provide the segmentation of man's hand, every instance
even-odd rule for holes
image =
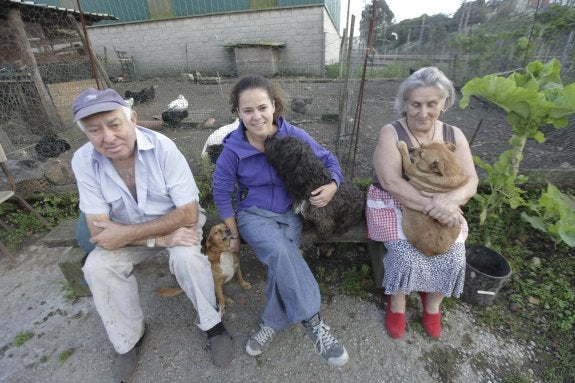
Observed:
[[[201,241],[200,236],[195,226],[181,227],[169,234],[157,238],[156,243],[159,246],[164,247],[185,246],[189,246],[200,245]]]
[[[90,238],[90,242],[107,250],[115,250],[124,247],[133,241],[128,235],[127,229],[125,225],[120,224],[110,221],[94,221],[93,224],[97,227],[103,229],[99,234]]]

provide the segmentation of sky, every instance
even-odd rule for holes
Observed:
[[[439,13],[443,13],[449,16],[456,12],[465,0],[385,0],[389,8],[394,14],[395,18],[395,22],[418,17],[425,13],[431,16]],[[359,32],[359,24],[361,20],[361,13],[366,4],[371,4],[372,0],[350,0],[350,13],[355,15],[355,29],[354,36]],[[345,25],[347,14],[348,0],[341,0],[342,12],[341,10],[342,31]],[[351,24],[351,15],[350,22]]]

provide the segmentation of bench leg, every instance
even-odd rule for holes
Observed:
[[[386,253],[386,249],[383,242],[369,240],[367,245],[368,249],[372,262],[373,277],[376,288],[381,288],[382,284],[384,271],[383,258]]]

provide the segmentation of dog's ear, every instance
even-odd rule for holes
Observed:
[[[442,161],[434,160],[430,165],[430,170],[431,168],[432,172],[438,174],[442,176],[445,174],[445,163]]]
[[[454,152],[456,148],[456,147],[453,143],[449,142],[444,142],[445,146],[452,152]]]

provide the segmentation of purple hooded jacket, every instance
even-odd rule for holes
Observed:
[[[224,140],[224,148],[217,161],[213,179],[213,192],[214,200],[219,211],[219,215],[222,220],[234,216],[234,208],[232,204],[232,195],[236,190],[236,207],[239,211],[253,206],[281,214],[288,212],[292,207],[292,200],[275,170],[267,160],[264,154],[251,145],[245,136],[243,122],[239,127],[228,135]],[[331,152],[321,146],[305,131],[290,124],[280,117],[274,121],[278,127],[277,135],[281,137],[286,136],[294,136],[310,144],[312,149],[328,170],[339,187],[343,178],[338,160]]]

